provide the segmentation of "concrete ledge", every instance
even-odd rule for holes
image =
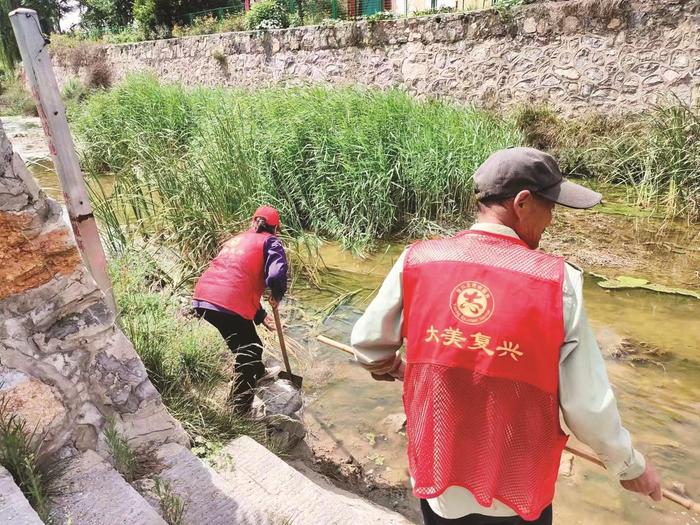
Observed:
[[[215,467],[221,476],[234,487],[236,496],[252,499],[262,511],[276,517],[278,523],[287,521],[296,525],[369,525],[373,524],[390,525],[409,525],[411,522],[401,515],[367,501],[356,495],[335,488],[331,490],[320,486],[299,472],[249,437],[242,437],[233,441],[223,449],[216,460]]]
[[[121,475],[92,450],[68,460],[64,468],[50,489],[57,495],[54,499],[51,514],[54,523],[59,524],[72,523],[76,525],[121,525],[125,524],[152,525],[167,525],[160,516],[121,476]]]
[[[184,510],[183,523],[190,525],[259,525],[279,523],[261,509],[257,501],[249,496],[256,496],[242,492],[235,484],[229,482],[220,476],[187,449],[177,444],[168,444],[158,448],[157,457],[163,468],[157,476],[161,479],[169,482],[173,492],[183,500],[185,506]]]
[[[42,525],[43,523],[15,483],[12,477],[7,470],[0,466],[0,523],[4,524],[21,525]]]

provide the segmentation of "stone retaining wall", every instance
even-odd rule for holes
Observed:
[[[39,188],[18,154],[14,153],[0,121],[0,406],[5,415],[18,414],[43,442],[42,453],[48,455],[67,445],[80,450],[96,450],[104,456],[108,455],[103,434],[107,418],[113,418],[117,427],[134,447],[154,446],[167,442],[189,443],[188,437],[178,422],[168,413],[131,344],[119,329],[102,293],[83,264],[70,227],[64,218],[61,207]]]
[[[151,71],[164,81],[195,85],[255,88],[276,84],[320,83],[403,88],[414,94],[447,97],[466,104],[471,102],[498,108],[525,101],[546,100],[567,114],[593,109],[618,112],[641,110],[672,94],[687,102],[700,99],[700,3],[696,0],[614,0],[603,2],[593,0],[536,3],[503,14],[492,10],[389,21],[346,23],[331,27],[302,28],[264,32],[233,33],[109,46],[94,53],[93,62],[108,64],[115,82],[134,71]],[[62,82],[73,76],[89,74],[83,58],[56,51],[57,70]]]

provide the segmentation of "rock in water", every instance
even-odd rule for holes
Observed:
[[[567,452],[564,452],[561,457],[559,469],[559,475],[566,477],[570,477],[573,476],[574,460],[574,455]]]
[[[387,416],[382,420],[382,424],[389,432],[396,433],[404,434],[406,429],[406,418],[405,414],[401,413],[391,414]]]
[[[684,484],[680,482],[674,481],[672,484],[672,491],[681,496],[685,498],[690,498],[690,496]]]
[[[273,381],[266,381],[259,386],[254,399],[252,409],[252,416],[264,422],[270,431],[270,439],[283,451],[287,451],[294,447],[305,437],[306,433],[302,420],[303,404],[301,393],[289,380],[278,379]]]

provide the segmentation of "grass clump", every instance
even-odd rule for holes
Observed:
[[[526,144],[552,153],[559,160],[563,173],[576,177],[589,177],[601,182],[621,185],[627,188],[630,202],[648,210],[659,211],[670,217],[684,217],[691,221],[700,221],[700,108],[675,100],[640,115],[613,116],[594,113],[574,119],[562,118],[546,105],[522,106],[514,114],[515,123],[522,130]]]
[[[50,499],[48,493],[48,485],[46,476],[39,467],[38,458],[39,445],[37,443],[35,432],[28,429],[25,421],[17,414],[13,410],[6,398],[0,396],[0,463],[11,475],[14,481],[42,520],[48,523],[50,511]]]
[[[126,439],[117,429],[114,420],[110,419],[107,423],[104,433],[107,444],[111,453],[113,464],[115,468],[127,482],[131,482],[139,478],[139,472],[138,459],[136,453],[129,445]]]
[[[163,277],[163,272],[155,261],[147,256],[147,248],[126,250],[112,261],[110,268],[122,326],[148,371],[149,378],[161,395],[164,403],[172,415],[179,420],[194,442],[208,441],[212,450],[222,443],[241,435],[249,435],[259,440],[266,440],[262,425],[235,416],[227,404],[228,382],[232,374],[232,358],[218,332],[195,319],[185,316],[179,311],[177,298],[173,293],[177,286]]]
[[[692,221],[700,221],[700,108],[678,103],[657,106],[654,111],[644,115],[640,122],[643,132],[639,133],[639,126],[631,126],[618,136],[599,145],[591,151],[598,161],[594,168],[600,178],[605,181],[625,185],[631,188],[637,204],[645,208],[659,210],[669,216],[683,216]]]
[[[0,73],[0,116],[13,116],[18,115],[37,116],[36,106],[29,91],[25,87],[19,71],[13,72]]]
[[[175,494],[172,490],[171,484],[167,481],[156,477],[154,480],[155,483],[154,488],[155,493],[158,498],[162,516],[164,521],[169,525],[182,525],[184,518],[184,511],[185,505],[181,498]]]
[[[184,25],[174,24],[172,31],[172,36],[176,38],[209,34],[231,32],[242,31],[246,30],[246,21],[245,14],[241,13],[230,13],[223,17],[219,18],[209,15],[196,18],[190,25]]]
[[[127,227],[172,241],[199,266],[215,253],[221,240],[247,220],[261,201],[280,207],[287,232],[295,236],[310,230],[359,251],[371,247],[373,242],[400,234],[418,235],[435,222],[464,221],[473,197],[472,173],[492,151],[522,142],[522,135],[511,122],[473,108],[461,108],[437,101],[419,102],[404,92],[310,87],[289,89],[273,88],[252,92],[218,89],[187,90],[178,86],[161,86],[152,77],[136,76],[111,91],[91,97],[76,125],[84,150],[84,167],[91,173],[111,172],[118,175],[112,199],[97,204],[99,214],[126,217]],[[123,235],[124,224],[110,228],[118,237]]]
[[[289,11],[287,5],[281,0],[260,0],[254,4],[246,15],[246,27],[250,30],[273,29],[280,29],[289,27],[290,22],[289,17]]]

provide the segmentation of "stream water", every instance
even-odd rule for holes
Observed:
[[[298,364],[304,373],[308,404],[306,414],[311,436],[340,457],[352,457],[381,484],[388,486],[408,486],[405,436],[397,432],[395,419],[386,417],[403,413],[400,383],[375,382],[364,370],[350,364],[344,353],[315,343],[314,334],[321,333],[346,343],[352,327],[404,246],[386,246],[374,256],[361,260],[329,243],[321,248],[321,255],[328,270],[322,274],[321,288],[297,283],[295,294],[301,307],[294,312],[288,308],[291,335],[302,343],[308,353]],[[595,277],[586,277],[585,299],[590,320],[604,352],[625,338],[653,345],[670,354],[658,363],[642,363],[608,360],[608,369],[620,406],[624,424],[631,432],[636,446],[654,461],[669,488],[672,482],[682,483],[692,498],[700,499],[700,453],[698,439],[700,432],[700,300],[639,290],[606,291],[597,286]],[[556,523],[596,525],[623,524],[647,525],[700,523],[699,518],[668,502],[656,503],[625,491],[602,470],[578,459],[559,478],[554,508]],[[37,122],[30,119],[3,119],[6,130],[44,189],[53,197],[61,199],[61,193],[45,149]],[[320,325],[310,312],[318,312],[342,294],[348,294],[348,302],[334,305],[334,309]],[[655,275],[644,275],[652,281]]]

